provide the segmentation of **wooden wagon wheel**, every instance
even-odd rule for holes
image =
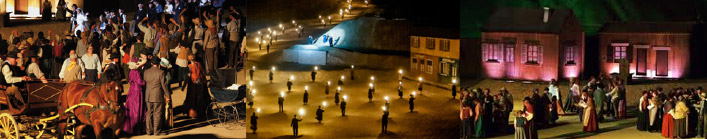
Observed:
[[[7,113],[3,113],[1,114],[0,115],[0,138],[13,139],[19,139],[19,132],[17,124],[13,116]]]

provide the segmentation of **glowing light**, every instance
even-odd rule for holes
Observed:
[[[384,105],[382,108],[383,111],[386,111],[387,109]]]
[[[399,85],[402,85],[402,82],[399,82]]]
[[[300,26],[299,24],[298,28],[302,28],[301,24]]]
[[[256,32],[260,35],[261,33],[261,31]]]
[[[373,76],[372,75],[370,79],[373,81],[375,80],[375,77]]]
[[[331,85],[331,82],[329,81],[327,81],[327,85]]]
[[[328,16],[328,19],[331,20],[331,16]]]
[[[267,43],[267,41],[262,41],[263,44]]]
[[[416,94],[415,90],[414,92],[413,90],[412,95],[415,96]]]
[[[399,69],[398,72],[399,74],[403,74],[403,70],[401,69]]]
[[[290,77],[290,80],[294,80],[294,76],[292,74]]]
[[[274,67],[272,67],[271,70],[274,71],[277,69]]]
[[[343,97],[344,101],[345,100],[348,98],[345,94]]]
[[[280,29],[281,28],[283,28],[285,27],[281,24],[279,24]]]
[[[305,90],[308,90],[308,86],[305,86]]]
[[[269,27],[267,28],[268,32],[272,32],[272,29]]]
[[[299,111],[300,116],[303,116],[305,114],[304,109],[300,108]]]
[[[261,109],[259,108],[257,108],[257,113],[260,113],[261,111]]]
[[[286,96],[285,95],[285,94],[282,90],[280,93],[281,98],[282,97]]]
[[[292,23],[295,24],[296,24],[295,20],[292,20]]]
[[[458,82],[456,81],[458,80],[454,79],[453,78],[452,83],[456,84]]]
[[[316,66],[314,66],[314,70],[318,70],[318,67]]]
[[[388,98],[390,97],[386,96],[383,98],[387,101],[390,99]]]
[[[327,104],[326,102],[322,102],[322,104],[325,108]]]
[[[251,89],[251,94],[255,95],[256,94],[256,90],[254,88],[252,91]]]
[[[619,73],[619,69],[620,71],[619,66],[618,64],[614,64],[611,69],[610,73]]]
[[[354,65],[351,65],[352,70],[354,67]]]
[[[318,18],[321,19],[322,17],[322,15],[319,15]]]
[[[249,85],[252,86],[253,86],[253,81],[249,81]]]
[[[337,89],[338,91],[342,91],[340,90],[343,88],[339,87]]]
[[[373,88],[373,84],[371,83],[369,83],[369,87]]]
[[[343,75],[339,78],[342,80],[346,79],[345,78]]]
[[[418,79],[421,83],[423,79],[424,78],[420,77]]]
[[[259,38],[255,38],[256,43],[257,42],[260,42],[260,39]]]
[[[254,70],[257,68],[254,66],[251,68]]]

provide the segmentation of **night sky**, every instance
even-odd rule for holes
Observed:
[[[461,36],[465,38],[476,38],[480,37],[480,29],[483,25],[488,17],[492,14],[494,10],[500,7],[515,7],[538,8],[544,7],[557,8],[567,8],[572,9],[588,35],[593,37],[600,28],[602,24],[611,21],[694,21],[700,15],[707,15],[707,0],[460,0],[461,11],[460,18],[460,22]]]

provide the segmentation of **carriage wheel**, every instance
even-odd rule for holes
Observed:
[[[19,132],[16,121],[15,120],[13,116],[7,113],[4,113],[0,114],[0,138],[13,139],[19,139]]]
[[[217,123],[222,123],[224,119],[223,114],[224,114],[223,109],[215,102],[213,102],[207,107],[206,112],[207,120],[209,123],[211,125],[215,127]],[[215,119],[219,121],[215,121],[212,119]]]

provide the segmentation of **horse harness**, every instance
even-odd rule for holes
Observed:
[[[118,102],[109,100],[101,99],[102,98],[103,98],[100,91],[98,92],[97,93],[98,97],[96,97],[98,105],[95,105],[88,110],[83,112],[83,114],[85,114],[87,119],[90,120],[90,115],[91,113],[99,110],[103,110],[111,112],[113,114],[118,114],[122,109],[122,107]],[[92,85],[91,88],[87,89],[83,94],[80,102],[85,102],[85,101],[87,97],[92,91],[104,84],[98,83],[99,84],[83,82],[82,80],[81,84],[84,85]],[[120,107],[117,109],[110,109],[117,104]],[[62,106],[60,105],[59,104],[60,110],[64,110],[69,108],[60,107]],[[107,104],[109,105],[107,106],[102,104],[99,102],[103,102]],[[108,92],[110,88],[106,87],[106,92]],[[88,124],[91,125],[90,121]]]

